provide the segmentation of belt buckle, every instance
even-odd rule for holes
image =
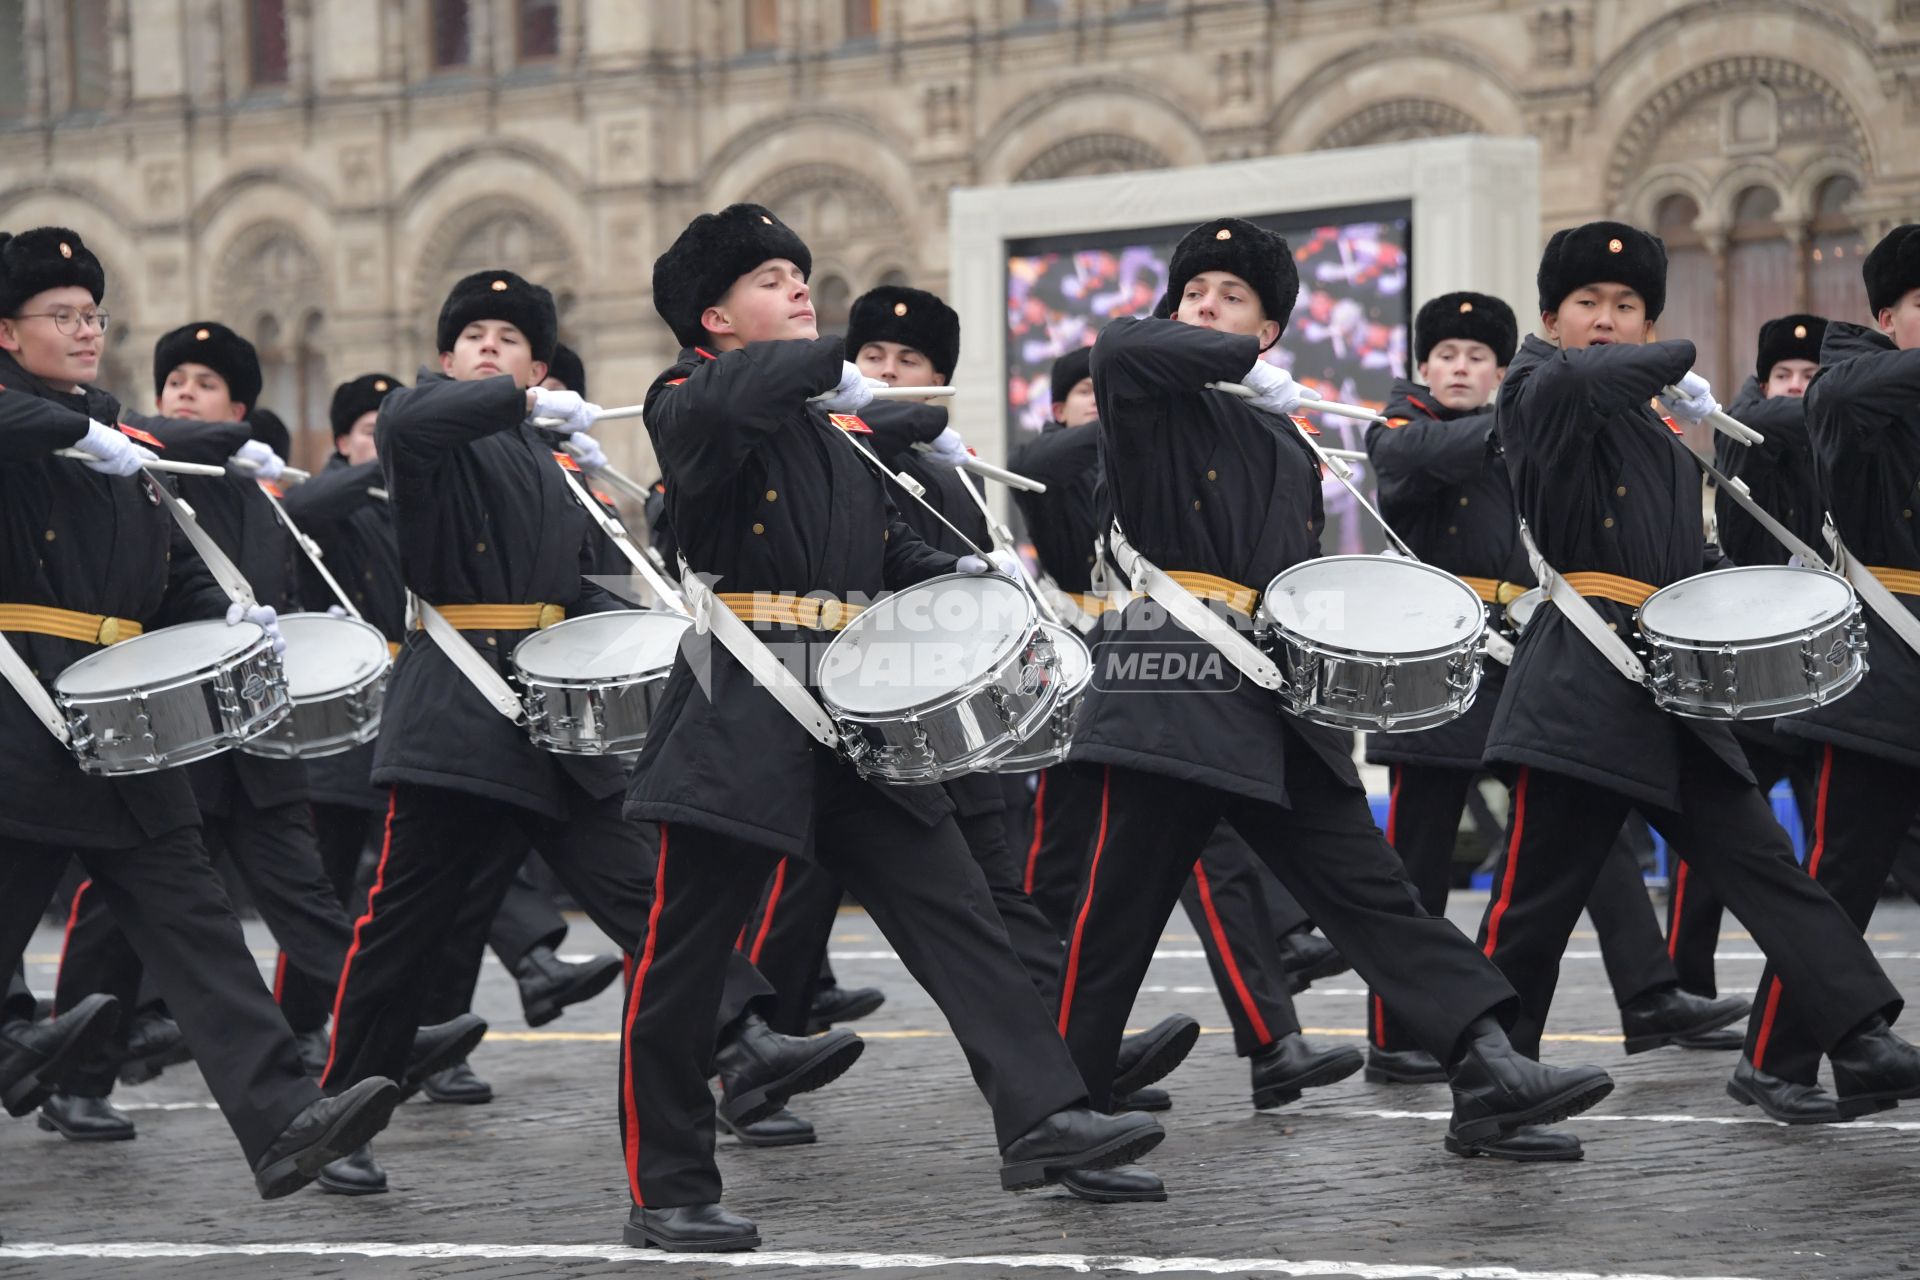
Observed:
[[[564,620],[565,616],[564,607],[556,604],[545,604],[540,607],[536,623],[536,629],[545,630]]]
[[[121,619],[110,616],[102,618],[95,637],[96,643],[104,647],[116,644],[122,637]]]

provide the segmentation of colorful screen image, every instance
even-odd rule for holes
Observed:
[[[1410,339],[1410,205],[1399,204],[1265,216],[1250,219],[1283,235],[1294,250],[1302,287],[1284,336],[1265,358],[1287,369],[1311,397],[1381,408],[1395,379],[1407,375]],[[1150,315],[1165,288],[1170,252],[1189,227],[1178,226],[1015,241],[1007,245],[1007,423],[1010,449],[1051,417],[1050,367],[1057,358],[1076,347],[1090,345],[1110,318]],[[1385,540],[1343,486],[1326,478],[1327,529],[1321,548],[1329,555],[1379,549]],[[1328,415],[1310,415],[1325,447],[1363,450],[1365,423]],[[1363,462],[1354,466],[1355,482],[1371,493],[1370,469]]]

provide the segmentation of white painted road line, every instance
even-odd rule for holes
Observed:
[[[1700,1116],[1688,1114],[1659,1114],[1637,1115],[1599,1114],[1588,1112],[1558,1123],[1601,1123],[1694,1124],[1721,1126],[1759,1126],[1779,1128],[1793,1127],[1762,1115]],[[1295,1117],[1315,1114],[1367,1119],[1432,1121],[1445,1123],[1451,1119],[1450,1112],[1378,1109],[1338,1108],[1324,1111],[1317,1110],[1287,1113]],[[1874,1130],[1907,1132],[1920,1130],[1920,1122],[1863,1120],[1834,1125],[1800,1127],[1809,1132],[1841,1133]]]
[[[944,1255],[900,1253],[769,1250],[730,1254],[666,1254],[614,1245],[553,1245],[315,1243],[205,1245],[159,1242],[0,1245],[0,1259],[148,1260],[231,1257],[332,1257],[345,1255],[410,1260],[455,1259],[592,1260],[639,1264],[742,1268],[789,1267],[847,1270],[923,1269],[969,1267],[1158,1275],[1178,1273],[1345,1277],[1354,1280],[1680,1280],[1684,1278],[1648,1273],[1605,1273],[1585,1271],[1539,1271],[1500,1266],[1429,1266],[1346,1261],[1062,1254]],[[1688,1280],[1743,1280],[1737,1277],[1684,1277]]]

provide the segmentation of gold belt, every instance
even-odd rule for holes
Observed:
[[[780,624],[809,629],[836,631],[844,629],[863,611],[863,607],[831,598],[751,592],[717,593],[716,599],[747,623]]]
[[[1082,614],[1091,617],[1100,616],[1111,607],[1108,598],[1102,594],[1069,592],[1061,591],[1079,610]]]
[[[466,604],[433,606],[454,629],[461,631],[520,631],[545,630],[566,618],[565,607],[555,604],[529,603],[525,604]]]
[[[1564,581],[1580,595],[1604,598],[1633,607],[1641,606],[1657,589],[1652,585],[1629,578],[1602,572],[1587,571],[1562,574]]]
[[[21,604],[0,604],[0,632],[8,631],[52,636],[85,643],[107,646],[142,635],[143,624],[127,619],[45,606]]]
[[[1487,604],[1505,605],[1531,589],[1525,585],[1508,581],[1460,575],[1461,580],[1469,586]]]
[[[1899,595],[1920,596],[1920,571],[1880,566],[1867,566],[1867,570],[1889,591]]]
[[[1244,615],[1252,615],[1260,593],[1254,588],[1212,575],[1193,571],[1165,570],[1166,576],[1198,598],[1222,601],[1231,609]]]

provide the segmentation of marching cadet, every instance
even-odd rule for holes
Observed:
[[[1732,734],[1720,723],[1672,715],[1621,673],[1558,607],[1540,611],[1521,637],[1489,734],[1488,758],[1511,777],[1513,819],[1480,935],[1482,947],[1520,991],[1523,1010],[1514,1038],[1527,1053],[1537,1053],[1563,950],[1621,820],[1636,807],[1740,918],[1799,999],[1808,1041],[1832,1059],[1841,1112],[1855,1115],[1920,1093],[1920,1054],[1887,1026],[1902,1003],[1843,909],[1799,867]],[[1683,422],[1704,422],[1717,408],[1709,386],[1690,371],[1696,351],[1687,340],[1646,341],[1666,299],[1666,253],[1660,239],[1625,223],[1597,222],[1554,233],[1537,272],[1544,339],[1529,335],[1499,389],[1496,424],[1521,514],[1547,562],[1621,635],[1633,633],[1633,609],[1654,591],[1701,571],[1700,472],[1680,436],[1648,407],[1652,396],[1672,387],[1667,410]]]
[[[258,974],[240,927],[207,857],[190,779],[179,769],[110,779],[86,774],[34,711],[49,679],[77,660],[152,627],[208,618],[252,621],[277,638],[274,609],[230,602],[188,542],[172,538],[168,518],[139,468],[146,455],[116,426],[121,407],[88,382],[97,370],[107,322],[104,271],[76,233],[46,226],[0,239],[0,506],[16,517],[0,560],[0,624],[9,648],[0,651],[10,689],[0,700],[0,775],[8,779],[9,801],[0,812],[0,969],[15,965],[70,857],[78,856],[200,1058],[202,1074],[239,1140],[263,1199],[289,1195],[384,1126],[399,1096],[392,1079],[371,1075],[337,1097],[324,1099],[303,1071],[293,1038]],[[0,1029],[0,1094],[11,1114],[22,1115],[46,1101],[63,1067],[84,1058],[116,1007],[111,997],[83,999],[47,1027]],[[83,463],[54,455],[69,447],[92,456]]]
[[[528,420],[537,415],[565,420],[573,444],[586,450],[597,409],[574,393],[539,388],[555,343],[556,313],[550,292],[504,270],[478,272],[455,283],[438,317],[439,372],[423,370],[414,386],[390,391],[380,407],[375,437],[393,512],[404,584],[458,634],[445,651],[424,631],[410,631],[390,678],[372,780],[391,789],[381,858],[340,977],[324,1086],[332,1091],[406,1060],[426,986],[418,974],[443,955],[450,924],[481,881],[493,886],[488,915],[531,844],[598,925],[644,968],[654,859],[639,828],[620,815],[623,769],[614,757],[560,756],[542,752],[491,702],[464,665],[470,659],[499,675],[518,640],[569,615],[618,608],[618,601],[586,579],[589,521],[567,490],[550,438]],[[790,1095],[827,1084],[851,1065],[863,1046],[848,1031],[804,1041],[775,1035],[749,1006],[767,990],[743,960],[719,967],[723,1034],[716,1052],[713,1025],[678,1048],[719,1067],[727,1104],[752,1119],[776,1109]],[[638,977],[629,990],[623,1062],[637,1053],[633,1016]],[[467,1013],[458,1059],[484,1036],[486,1023]],[[623,1131],[630,1133],[631,1089],[620,1090]],[[378,1169],[364,1149],[355,1158]]]
[[[1751,446],[1720,433],[1715,436],[1716,465],[1722,473],[1745,482],[1753,499],[1810,547],[1821,547],[1824,510],[1806,427],[1803,396],[1818,368],[1827,321],[1816,315],[1795,314],[1768,321],[1760,329],[1756,375],[1745,381],[1728,411],[1764,435],[1764,442]],[[1706,996],[1716,993],[1714,959],[1723,912],[1719,899],[1678,859],[1672,871],[1667,945],[1683,987]],[[1816,814],[1817,754],[1802,741],[1776,732],[1774,721],[1737,721],[1731,726],[1764,795],[1783,779],[1788,780],[1805,829],[1811,830]],[[1786,565],[1790,553],[1725,492],[1715,492],[1715,510],[1720,550],[1736,565]],[[1734,1042],[1723,1047],[1738,1049],[1745,1038],[1729,1032]]]
[[[1866,257],[1862,272],[1875,329],[1834,321],[1825,330],[1816,374],[1804,393],[1805,426],[1826,509],[1851,561],[1885,587],[1908,614],[1920,613],[1920,539],[1912,512],[1920,502],[1920,225],[1897,226]],[[1913,625],[1902,637],[1871,607],[1865,608],[1871,666],[1857,689],[1825,706],[1775,722],[1778,733],[1814,744],[1819,752],[1814,814],[1805,869],[1838,903],[1855,926],[1864,931],[1909,827],[1920,814],[1920,665]],[[1817,1089],[1821,1049],[1832,1042],[1823,1006],[1829,999],[1769,948],[1743,1057],[1727,1087],[1730,1095],[1790,1124],[1847,1120],[1895,1097],[1920,1096],[1920,1088],[1895,1093],[1889,1085],[1863,1100],[1843,1071],[1840,1048],[1833,1050],[1838,1099]],[[1826,967],[1848,953],[1824,951],[1803,936],[1796,947]]]
[[[1150,600],[1135,600],[1104,622],[1069,759],[1101,769],[1105,823],[1091,854],[1075,914],[1059,1021],[1097,1103],[1104,1102],[1120,1034],[1179,888],[1220,820],[1229,821],[1369,984],[1406,1018],[1416,1043],[1446,1065],[1455,1099],[1447,1146],[1462,1155],[1504,1154],[1541,1124],[1584,1111],[1609,1093],[1613,1082],[1599,1068],[1543,1068],[1514,1050],[1502,1025],[1517,1012],[1512,989],[1452,925],[1421,910],[1400,861],[1372,821],[1345,736],[1286,714],[1276,698],[1226,664],[1188,659],[1218,652]],[[1248,628],[1260,584],[1318,552],[1321,482],[1312,457],[1285,416],[1301,398],[1286,374],[1258,357],[1277,342],[1298,296],[1298,272],[1284,239],[1249,222],[1229,217],[1204,223],[1181,238],[1171,258],[1164,318],[1118,319],[1101,331],[1091,357],[1105,477],[1119,528],[1138,552],[1211,601],[1229,626]],[[1246,382],[1260,397],[1250,402],[1205,387],[1211,381]],[[1122,652],[1160,654],[1158,662],[1114,660]]]
[[[1430,299],[1415,316],[1414,351],[1420,382],[1398,381],[1390,393],[1385,425],[1370,426],[1365,443],[1376,471],[1380,513],[1422,561],[1461,577],[1488,604],[1490,628],[1504,626],[1504,605],[1535,585],[1521,537],[1490,400],[1513,357],[1518,338],[1514,312],[1498,297],[1458,291]],[[1506,664],[1488,656],[1475,704],[1460,718],[1420,732],[1368,735],[1367,758],[1391,768],[1387,839],[1399,853],[1428,913],[1443,915],[1449,892],[1455,839],[1469,791],[1480,775],[1488,730],[1505,681]],[[1594,919],[1630,1054],[1709,1035],[1746,1014],[1745,1000],[1711,1000],[1682,990],[1636,862],[1623,844],[1604,862],[1588,908]],[[1380,1082],[1420,1083],[1445,1079],[1441,1065],[1408,1043],[1394,1010],[1369,998],[1368,1079]]]
[[[1146,1115],[1102,1116],[1086,1108],[1086,1090],[1010,944],[941,789],[873,784],[812,738],[725,648],[708,646],[698,683],[685,651],[677,658],[638,762],[626,812],[659,825],[659,868],[647,949],[636,970],[626,1024],[631,1041],[624,1088],[638,1123],[626,1131],[633,1206],[625,1239],[669,1249],[745,1249],[758,1245],[757,1227],[722,1207],[703,1051],[687,1033],[710,1019],[721,967],[762,887],[782,858],[816,859],[854,892],[951,1023],[993,1111],[1007,1189],[1057,1182],[1064,1172],[1121,1165],[1158,1143],[1163,1131]],[[690,572],[718,579],[718,607],[736,610],[758,634],[824,644],[858,600],[950,572],[988,572],[988,561],[936,552],[894,516],[888,491],[826,414],[858,415],[872,394],[837,339],[819,339],[808,288],[811,258],[802,240],[761,206],[740,204],[697,217],[654,264],[653,302],[685,349],[647,394],[645,419],[666,484],[666,513]]]

